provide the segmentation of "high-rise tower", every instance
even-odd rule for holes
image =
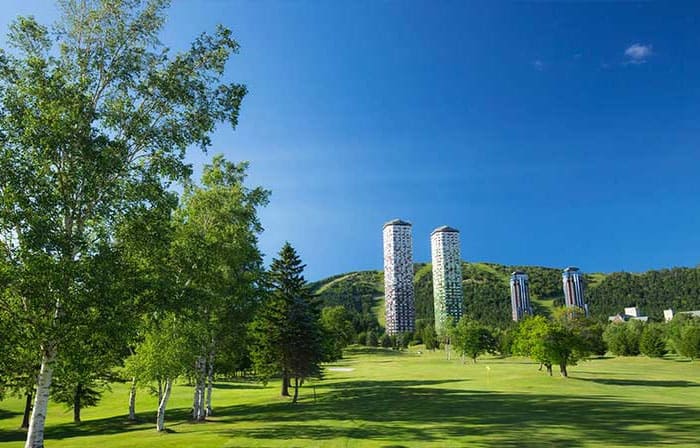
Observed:
[[[588,316],[588,307],[584,300],[584,282],[583,275],[577,267],[567,267],[562,274],[563,287],[565,298],[565,305],[568,307],[577,307],[583,309]]]
[[[434,302],[435,324],[436,331],[440,334],[443,329],[448,318],[452,318],[454,323],[458,322],[463,313],[462,273],[461,264],[459,230],[446,226],[442,226],[435,229],[431,234],[431,246]]]
[[[390,335],[415,331],[415,311],[413,277],[414,276],[412,250],[412,227],[410,223],[396,219],[384,224],[383,231],[384,271],[386,319],[386,332]]]
[[[510,282],[512,313],[512,320],[518,322],[526,315],[532,315],[532,310],[530,302],[529,287],[529,282],[527,274],[521,271],[516,271],[511,274]]]

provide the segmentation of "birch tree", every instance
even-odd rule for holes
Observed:
[[[204,333],[199,336],[199,353],[195,360],[192,374],[195,385],[193,400],[193,420],[202,421],[212,413],[213,380],[215,369],[214,363],[218,351],[225,348],[223,343],[230,340],[225,336],[250,311],[262,273],[262,256],[257,247],[257,236],[262,230],[257,214],[258,208],[267,204],[269,192],[259,187],[250,189],[244,185],[247,163],[236,164],[227,161],[220,155],[214,157],[212,163],[204,167],[201,186],[192,184],[187,187],[183,196],[182,203],[175,216],[175,234],[173,246],[173,262],[176,275],[175,283],[181,286],[180,294],[187,298],[187,312],[191,313],[191,319],[199,323]]]
[[[156,418],[156,431],[165,431],[165,417],[168,404],[174,383],[181,376],[186,373],[188,368],[193,363],[197,353],[197,348],[193,341],[192,335],[197,333],[199,329],[193,327],[191,323],[171,313],[163,314],[161,321],[155,321],[136,348],[135,354],[127,359],[125,367],[141,384],[156,383],[158,392],[158,406]]]
[[[185,178],[191,170],[184,162],[185,151],[191,146],[209,147],[210,135],[219,121],[235,126],[246,87],[239,84],[222,82],[225,64],[238,47],[229,30],[220,27],[212,34],[201,34],[184,53],[173,54],[159,42],[158,35],[164,22],[168,0],[66,0],[59,2],[62,15],[51,31],[30,17],[20,17],[11,24],[8,39],[9,51],[0,51],[0,251],[16,269],[19,300],[3,304],[31,329],[31,340],[41,358],[36,394],[25,447],[43,448],[44,428],[54,363],[72,336],[71,328],[83,323],[88,308],[98,314],[107,308],[102,304],[93,302],[82,292],[82,280],[89,272],[90,260],[113,240],[115,218],[133,206],[146,204],[163,196],[170,182]]]

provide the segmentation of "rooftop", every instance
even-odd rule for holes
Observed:
[[[579,269],[578,267],[570,266],[566,268],[565,267],[564,272],[575,272],[579,271]]]
[[[390,221],[386,223],[385,223],[383,227],[391,226],[395,225],[400,226],[411,226],[411,223],[404,221],[400,219],[394,219]]]
[[[457,229],[444,225],[435,229],[431,234],[439,233],[443,232],[450,233],[459,233],[459,229],[458,231]]]
[[[527,274],[523,271],[513,271],[511,275],[513,276],[520,275],[525,275]]]

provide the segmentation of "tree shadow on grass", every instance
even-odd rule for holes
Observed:
[[[0,420],[15,418],[16,416],[23,415],[19,412],[12,411],[0,409]]]
[[[396,356],[400,356],[412,354],[405,351],[394,350],[386,348],[372,347],[349,347],[344,350],[344,354],[349,356],[354,355],[373,355]]]
[[[625,402],[614,396],[572,397],[542,394],[499,393],[450,388],[447,381],[362,381],[335,384],[333,389],[319,395],[317,402],[307,401],[294,405],[279,402],[256,406],[244,405],[217,409],[217,420],[230,423],[245,422],[245,428],[233,427],[222,432],[231,437],[247,437],[262,440],[280,439],[319,441],[337,438],[381,442],[391,445],[424,442],[440,445],[456,443],[458,437],[484,437],[477,443],[492,446],[557,446],[578,447],[588,444],[635,446],[680,443],[690,445],[697,443],[700,426],[696,408],[684,406]]]
[[[156,416],[154,412],[142,412],[136,414],[136,422],[129,422],[126,415],[84,421],[79,424],[67,423],[56,425],[47,425],[45,432],[45,440],[60,439],[67,439],[85,436],[120,434],[152,428],[155,432]],[[166,411],[166,429],[188,421],[190,414],[190,409],[181,408]],[[21,441],[26,439],[26,430],[0,431],[0,442]],[[176,431],[167,430],[171,433]]]
[[[262,384],[253,382],[249,382],[224,383],[214,383],[213,387],[214,389],[229,390],[254,389],[261,389],[265,387]]]
[[[661,387],[700,387],[700,383],[696,383],[691,381],[677,380],[653,380],[621,379],[592,378],[570,377],[570,379],[591,382],[608,385],[623,386]]]

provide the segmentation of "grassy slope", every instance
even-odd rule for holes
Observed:
[[[314,283],[310,286],[318,295],[336,288],[346,288],[354,282],[367,282],[368,275],[376,279],[374,286],[376,293],[372,308],[380,324],[384,327],[385,317],[383,290],[383,279],[380,271],[360,271],[336,275]],[[507,286],[509,282],[511,267],[493,263],[481,262],[465,263],[465,269],[470,270],[465,275],[465,282],[476,281],[474,282],[496,281]],[[543,298],[535,291],[531,291],[531,299],[534,305],[546,313],[550,312],[555,308],[552,298]],[[419,263],[414,276],[414,283],[420,284],[424,277],[432,277],[432,263]],[[605,274],[592,274],[592,282],[588,287],[594,287],[605,278]],[[473,278],[470,273],[482,278]]]
[[[84,423],[78,427],[69,422],[71,414],[55,404],[49,409],[48,447],[257,447],[315,447],[463,446],[490,447],[517,446],[531,447],[556,446],[566,447],[697,446],[700,428],[700,370],[698,364],[671,359],[615,358],[588,361],[570,369],[571,378],[549,377],[537,371],[537,365],[523,359],[483,359],[476,365],[444,360],[441,353],[419,353],[415,349],[404,354],[378,349],[355,349],[339,366],[353,368],[348,372],[327,372],[327,379],[316,385],[316,401],[310,386],[302,389],[302,402],[296,406],[276,397],[277,385],[261,386],[243,383],[223,383],[218,385],[214,397],[216,415],[206,424],[187,423],[186,412],[191,401],[191,388],[180,386],[175,389],[167,424],[171,433],[157,434],[153,428],[154,399],[143,392],[137,406],[143,423],[129,425],[125,420],[125,409],[128,393],[126,386],[117,384],[99,407],[84,411]],[[0,447],[22,447],[23,433],[13,429],[20,421],[21,400],[0,401]]]

